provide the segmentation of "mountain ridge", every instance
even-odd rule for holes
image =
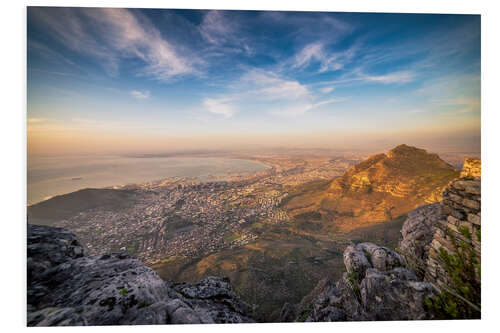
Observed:
[[[343,175],[332,180],[326,190],[313,190],[291,198],[285,205],[285,209],[293,216],[315,211],[321,214],[320,221],[327,226],[326,230],[335,231],[350,231],[357,227],[387,220],[391,220],[408,212],[423,204],[436,202],[442,200],[441,193],[450,180],[458,177],[460,172],[444,161],[436,154],[417,148],[402,144],[385,153],[373,155],[348,169]]]

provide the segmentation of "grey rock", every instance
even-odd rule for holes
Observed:
[[[211,322],[218,323],[234,323],[253,322],[253,320],[245,314],[250,313],[250,308],[235,295],[232,289],[229,279],[224,277],[208,277],[193,285],[185,283],[177,284],[172,284],[172,289],[178,293],[177,297],[182,297],[184,301],[200,315],[200,322],[205,323]]]
[[[414,271],[406,268],[404,258],[392,250],[368,242],[355,245],[349,245],[344,252],[344,261],[347,271],[335,285],[328,284],[323,291],[314,301],[311,306],[311,312],[305,321],[355,321],[378,320],[410,320],[431,319],[432,315],[426,312],[424,306],[424,300],[435,295],[435,291],[429,283],[419,281]]]
[[[27,237],[27,268],[28,282],[35,275],[39,274],[48,269],[56,266],[71,259],[82,257],[84,254],[84,249],[73,234],[62,228],[51,227],[28,224]]]
[[[28,321],[28,326],[83,326],[87,325],[86,319],[79,314],[74,308],[64,308],[48,307],[41,310],[33,312],[28,312],[27,323]]]
[[[381,271],[387,271],[393,269],[393,268],[402,266],[404,263],[404,259],[397,253],[385,247],[381,247],[375,244],[371,243],[360,243],[355,247],[358,251],[362,251],[364,256],[367,258],[372,267],[377,269]]]
[[[366,312],[374,316],[373,320],[418,320],[430,318],[424,308],[424,299],[434,296],[433,288],[427,283],[406,279],[409,277],[414,277],[414,273],[408,272],[401,274],[401,271],[396,274],[385,274],[371,268],[367,273],[361,284],[360,288],[362,303]]]
[[[28,283],[28,326],[108,325],[117,325],[211,323],[228,323],[255,322],[246,314],[247,308],[235,295],[227,278],[209,277],[194,285],[185,283],[179,284],[163,281],[155,272],[127,253],[116,253],[94,256],[84,256],[75,237],[63,229],[40,226],[28,225],[28,257],[33,268]],[[45,253],[45,251],[54,251],[54,253]]]
[[[353,245],[349,245],[345,250],[343,256],[344,260],[344,264],[348,273],[353,273],[358,275],[363,276],[366,270],[371,267],[371,265],[366,256],[364,252],[360,249]]]
[[[288,303],[285,303],[281,310],[280,315],[280,322],[293,322],[297,316],[297,306],[294,305],[287,302]]]
[[[426,263],[433,236],[436,231],[436,227],[441,215],[441,207],[440,203],[433,203],[435,204],[423,205],[408,214],[408,216],[401,229],[402,239],[399,245],[399,250],[406,259],[410,267],[416,271],[421,277],[425,269]]]
[[[39,308],[50,306],[71,307],[83,306],[83,312],[88,322],[97,325],[113,325],[128,321],[128,314],[138,310],[141,305],[154,303],[162,300],[167,293],[167,287],[154,271],[126,253],[114,253],[103,255],[73,259],[48,270],[33,279],[32,287],[37,287],[37,292],[41,289],[47,292],[32,294],[28,289],[28,302]]]

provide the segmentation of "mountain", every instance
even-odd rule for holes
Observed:
[[[359,227],[387,220],[391,220],[408,212],[423,204],[436,202],[442,200],[441,192],[449,182],[459,176],[459,171],[441,159],[437,154],[429,153],[424,150],[403,144],[396,147],[385,154],[377,154],[352,167],[341,176],[327,183],[319,184],[308,189],[291,192],[289,196],[285,201],[284,207],[297,223],[308,223],[310,229],[326,232],[347,232]],[[317,224],[316,228],[312,225]]]

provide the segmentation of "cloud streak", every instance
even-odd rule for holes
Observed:
[[[85,8],[81,9],[71,8],[37,8],[31,9],[34,17],[57,39],[67,47],[78,53],[89,55],[105,62],[105,68],[109,75],[115,76],[119,75],[120,60],[133,58],[141,60],[144,66],[137,74],[149,76],[161,81],[167,81],[179,76],[197,73],[196,65],[198,61],[195,56],[189,57],[181,56],[180,52],[162,36],[161,32],[143,15],[126,9],[104,8]]]
[[[356,46],[353,46],[341,52],[327,52],[325,44],[319,42],[315,42],[305,46],[293,59],[292,68],[304,69],[316,63],[319,67],[317,71],[319,73],[337,71],[343,68],[352,61],[356,53]]]
[[[135,98],[138,99],[149,99],[150,97],[150,92],[148,91],[144,91],[132,90],[131,92],[130,90],[130,95]]]
[[[205,110],[211,113],[223,115],[226,119],[236,115],[236,107],[243,109],[245,105],[251,105],[256,103],[264,104],[256,112],[262,112],[274,115],[287,116],[298,116],[304,114],[309,111],[328,104],[344,101],[346,99],[340,98],[332,98],[324,100],[319,100],[313,92],[306,86],[295,80],[285,78],[273,72],[255,69],[251,69],[239,78],[239,80],[231,85],[232,92],[212,98],[207,98],[203,100],[203,106]],[[329,92],[333,91],[332,87]]]

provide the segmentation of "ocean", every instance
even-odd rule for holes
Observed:
[[[110,156],[28,156],[27,177],[27,201],[29,205],[45,200],[53,196],[69,193],[84,188],[97,188],[145,183],[171,177],[193,177],[199,180],[217,179],[232,174],[249,174],[269,168],[260,162],[239,159],[208,157],[134,157]]]

